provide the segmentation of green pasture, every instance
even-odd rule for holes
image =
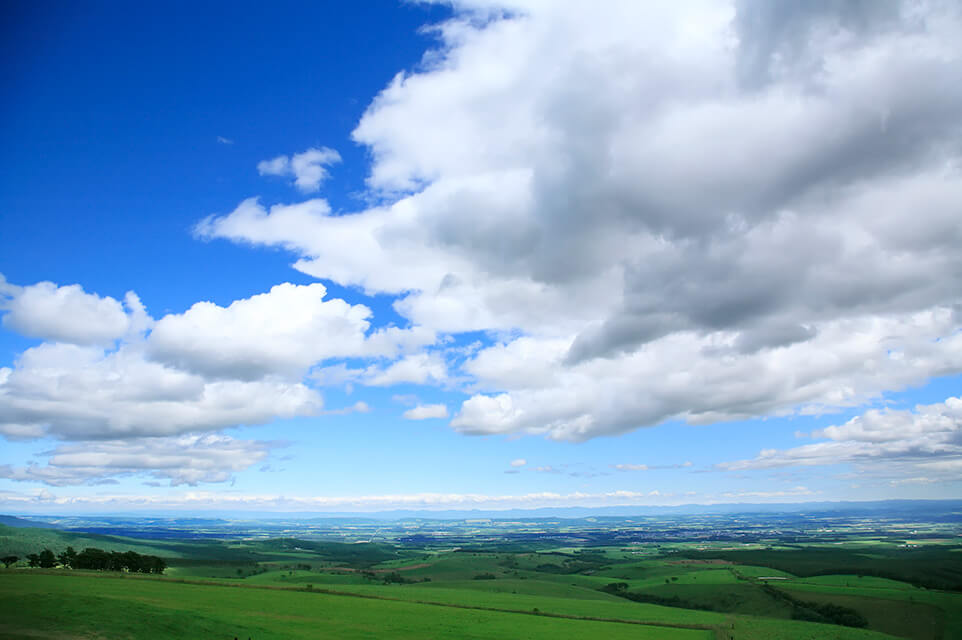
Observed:
[[[0,577],[0,635],[9,638],[102,638],[159,639],[248,637],[258,640],[273,640],[306,638],[430,638],[493,639],[521,637],[535,639],[596,638],[658,640],[710,640],[715,632],[705,630],[559,618],[549,616],[465,608],[307,592],[185,584],[166,580],[150,580],[92,575],[53,575],[36,572],[3,572]]]
[[[718,631],[718,637],[727,639],[729,635],[746,640],[880,640],[891,637],[873,631],[783,619],[772,619],[669,607],[634,602],[599,592],[600,597],[575,597],[576,590],[558,592],[556,583],[532,581],[505,581],[505,587],[524,583],[529,592],[497,592],[492,589],[501,581],[489,581],[489,590],[470,588],[467,584],[451,583],[443,586],[430,583],[407,585],[364,585],[332,587],[339,591],[365,595],[453,605],[524,611],[538,610],[545,613],[626,620],[659,624],[691,624],[714,626]]]
[[[810,602],[835,604],[853,609],[861,614],[868,620],[870,628],[897,636],[914,640],[940,640],[945,637],[954,638],[959,636],[953,635],[945,636],[945,613],[939,607],[929,604],[904,600],[898,601],[854,595],[831,594],[809,591],[797,591],[785,590],[791,594]]]
[[[796,578],[791,574],[781,570],[763,566],[747,565],[730,565],[730,569],[747,578],[772,577],[781,577],[789,579]]]
[[[939,638],[937,632],[927,633],[932,629],[942,629],[941,639],[952,640],[962,637],[962,593],[923,589],[895,581],[886,581],[890,586],[882,586],[881,579],[865,577],[860,580],[855,576],[819,576],[777,586],[784,588],[800,599],[844,602],[866,616],[873,628],[886,629],[890,633],[909,638]],[[906,620],[908,624],[901,625],[901,620]],[[895,616],[894,623],[888,619]]]
[[[141,554],[162,556],[168,558],[181,556],[175,546],[155,541],[146,542],[142,540],[136,539],[85,533],[77,533],[41,528],[23,528],[0,525],[0,551],[5,555],[15,555],[22,558],[30,553],[34,553],[44,548],[48,548],[57,553],[64,551],[68,546],[72,546],[79,551],[84,548],[93,547],[108,551],[134,551]]]
[[[58,551],[69,545],[156,554],[167,558],[170,566],[163,578],[63,570],[0,569],[0,638],[245,638],[542,638],[595,637],[614,638],[780,640],[864,640],[900,637],[909,640],[952,640],[962,637],[962,593],[926,587],[957,584],[962,577],[962,558],[957,545],[942,543],[909,548],[866,539],[850,544],[782,544],[782,548],[726,543],[684,543],[630,547],[619,546],[508,551],[501,549],[428,550],[368,542],[355,544],[287,538],[237,541],[197,540],[149,541],[36,529],[0,528],[0,550],[24,549],[22,556],[45,547]],[[779,592],[806,604],[843,606],[864,616],[870,627],[860,629],[795,620],[805,608]],[[611,583],[625,583],[625,588],[603,590]],[[761,577],[782,577],[786,580],[762,581]]]

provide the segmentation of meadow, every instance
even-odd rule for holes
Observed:
[[[582,532],[579,545],[566,533],[564,544],[549,544],[550,536],[541,535],[531,545],[487,535],[472,545],[413,544],[396,539],[376,542],[286,538],[172,539],[151,540],[53,529],[0,526],[0,555],[44,546],[58,552],[68,545],[159,554],[169,565],[163,576],[114,572],[26,568],[21,561],[0,572],[0,637],[9,638],[424,638],[646,638],[670,640],[846,640],[873,639],[948,640],[962,637],[962,593],[952,588],[962,576],[962,548],[951,536],[907,544],[896,537],[853,535],[845,540],[711,542],[678,540],[608,545],[614,535],[609,526],[596,541]]]

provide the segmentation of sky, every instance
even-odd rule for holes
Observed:
[[[0,24],[0,356],[0,511],[17,513],[198,511],[351,511],[962,498],[962,8],[952,1],[689,1],[673,3],[461,0],[416,3],[367,0],[353,3],[13,3]]]

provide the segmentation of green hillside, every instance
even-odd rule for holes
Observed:
[[[72,576],[17,572],[0,573],[0,635],[7,638],[100,638],[163,639],[248,637],[264,640],[331,638],[422,638],[497,639],[514,637],[579,640],[586,638],[661,640],[710,640],[715,634],[707,630],[584,620],[538,615],[327,594],[263,589],[185,584],[168,581],[76,574]]]
[[[762,553],[707,553],[675,544],[669,552],[639,554],[633,549],[593,548],[513,552],[455,548],[432,549],[386,544],[278,539],[150,541],[40,529],[0,528],[0,555],[88,547],[160,555],[169,565],[163,577],[67,569],[26,569],[23,559],[10,570],[0,570],[0,612],[4,621],[0,637],[62,636],[107,638],[174,637],[310,637],[308,629],[321,628],[331,637],[504,637],[505,629],[520,629],[531,638],[603,633],[604,637],[701,638],[752,640],[866,640],[898,637],[910,640],[951,640],[962,637],[962,593],[926,588],[908,582],[919,576],[919,568],[906,562],[887,564],[886,576],[831,573],[832,561],[886,558],[886,549],[860,545],[827,553],[817,547],[766,550]],[[953,571],[957,547],[944,545],[917,556],[932,565],[943,559],[943,576]],[[130,615],[154,633],[131,628]],[[587,631],[585,625],[606,625],[603,631]],[[472,635],[464,635],[463,626],[470,625]]]

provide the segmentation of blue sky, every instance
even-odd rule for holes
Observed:
[[[956,8],[927,3],[796,7],[750,2],[686,2],[670,8],[613,2],[590,12],[581,3],[478,2],[123,6],[117,3],[15,5],[3,28],[0,124],[0,508],[13,512],[209,509],[293,511],[932,498],[962,496],[962,339],[961,92],[951,81],[962,57],[962,18]]]

